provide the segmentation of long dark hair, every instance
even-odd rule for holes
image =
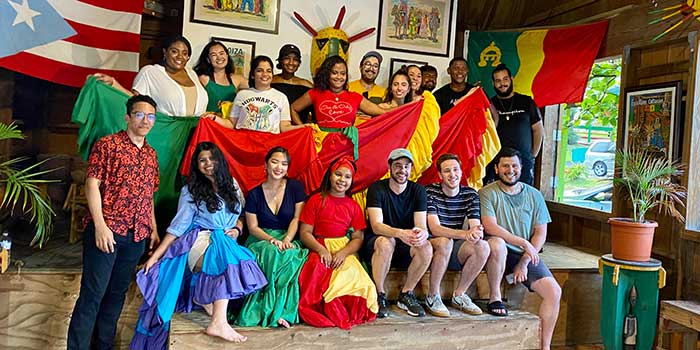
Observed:
[[[407,79],[408,85],[408,90],[403,100],[403,104],[407,103],[412,102],[413,98],[413,92],[411,84],[411,79],[408,74],[407,70],[400,69],[394,73],[391,77],[388,85],[386,95],[383,102],[391,102],[394,97],[392,89],[393,84],[394,80],[397,76],[403,76]]]
[[[343,58],[339,56],[332,56],[327,58],[326,58],[322,64],[317,71],[313,79],[314,85],[315,88],[321,90],[321,91],[330,89],[330,79],[332,68],[337,64],[341,64],[345,65],[346,69],[346,80],[345,84],[344,89],[347,90],[347,64]]]
[[[251,62],[251,66],[248,79],[249,79],[248,83],[250,88],[255,88],[255,82],[254,77],[255,71],[259,65],[263,62],[267,62],[270,64],[271,70],[273,66],[274,67],[273,63],[270,57],[262,55],[261,55],[254,57]]]
[[[209,76],[211,80],[214,80],[214,70],[213,65],[209,59],[209,52],[211,48],[217,45],[221,46],[227,54],[227,63],[225,67],[226,77],[231,85],[233,85],[233,82],[230,76],[234,73],[234,69],[233,62],[229,54],[228,55],[228,50],[224,44],[218,41],[212,40],[204,47],[196,64],[193,70],[199,75],[204,75]]]
[[[323,199],[330,193],[331,187],[330,178],[334,165],[343,158],[338,158],[330,163],[328,168],[324,174],[320,188],[320,192]],[[352,185],[354,185],[354,174],[353,176],[353,182],[348,188],[345,193],[349,197],[351,194]],[[353,172],[356,173],[357,169],[356,163],[353,161],[348,159],[353,167]]]
[[[197,207],[203,202],[206,203],[207,210],[212,214],[221,209],[221,203],[219,197],[223,200],[227,209],[233,213],[238,213],[237,208],[239,201],[237,197],[237,189],[234,185],[226,160],[219,148],[214,143],[208,142],[202,142],[197,145],[192,157],[190,167],[190,173],[187,180],[188,188]],[[216,163],[214,171],[214,175],[216,183],[217,190],[215,193],[213,185],[209,179],[199,170],[198,161],[201,152],[210,151],[213,159]]]

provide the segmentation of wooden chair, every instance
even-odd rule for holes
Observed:
[[[81,234],[83,230],[82,225],[82,218],[87,214],[87,203],[84,186],[85,180],[85,171],[73,171],[71,174],[73,181],[70,187],[63,206],[63,211],[70,211],[71,219],[69,233],[69,243],[75,243],[81,239]]]
[[[661,304],[659,316],[659,323],[657,335],[657,350],[666,350],[671,349],[670,345],[664,345],[664,334],[669,333],[681,333],[683,337],[683,350],[697,350],[698,335],[700,331],[700,302],[683,300],[663,300]]]

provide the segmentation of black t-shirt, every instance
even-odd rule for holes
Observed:
[[[458,92],[453,90],[450,86],[450,84],[447,84],[437,90],[433,94],[439,106],[441,111],[442,116],[454,106],[454,102],[468,93],[474,86],[468,83],[467,82],[465,89]]]
[[[509,147],[517,150],[524,156],[528,158],[524,161],[530,161],[532,157],[532,147],[533,143],[531,126],[541,120],[540,112],[532,98],[515,92],[513,97],[506,99],[501,99],[496,96],[491,98],[491,102],[499,112],[499,118],[497,131],[501,144],[502,148]]]
[[[290,106],[299,98],[305,94],[310,88],[306,86],[301,85],[297,85],[285,83],[272,83],[271,87],[283,93],[287,98]],[[313,115],[313,106],[310,106],[300,113],[300,117],[304,123],[315,122],[315,119]]]
[[[367,194],[367,208],[382,208],[383,223],[394,228],[403,229],[411,229],[415,227],[414,218],[414,212],[426,211],[427,207],[426,191],[423,186],[411,181],[408,181],[406,189],[398,195],[393,192],[389,187],[389,179],[385,179],[374,183],[369,188]]]

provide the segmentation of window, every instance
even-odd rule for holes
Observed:
[[[612,180],[614,172],[618,118],[618,107],[620,86],[621,58],[597,61],[593,65],[582,103],[568,105],[560,105],[559,110],[560,117],[558,134],[560,138],[556,148],[556,164],[554,168],[553,200],[570,205],[608,212],[612,211]]]

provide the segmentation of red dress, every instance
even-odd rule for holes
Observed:
[[[344,128],[354,125],[356,115],[363,99],[362,95],[344,90],[337,94],[329,90],[310,89],[308,93],[313,103],[315,114],[319,127],[326,128]]]
[[[347,256],[344,263],[336,269],[324,267],[317,252],[311,252],[299,276],[300,297],[299,306],[299,316],[307,324],[318,327],[337,327],[350,330],[351,326],[374,320],[378,309],[376,288],[355,254]],[[313,232],[316,239],[333,254],[346,246],[350,240],[345,236],[349,229],[362,230],[367,226],[360,206],[349,197],[338,198],[328,195],[324,198],[317,194],[309,199],[302,212],[300,221],[313,226]]]

